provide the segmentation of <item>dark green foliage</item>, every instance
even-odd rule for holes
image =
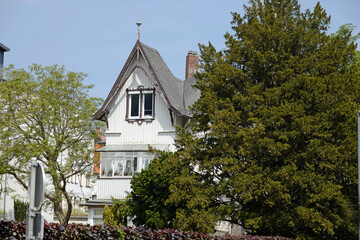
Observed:
[[[135,228],[122,226],[120,229],[113,226],[103,225],[97,225],[93,226],[77,224],[61,225],[57,223],[44,223],[44,240],[64,240],[71,239],[94,240],[100,240],[102,239],[107,240],[116,239],[137,240],[141,240],[145,239],[150,240],[172,240],[176,239],[183,240],[197,239],[208,240],[291,240],[283,237],[249,236],[212,236],[207,234],[203,234],[195,232],[185,232],[172,229],[155,230],[142,228]],[[0,239],[25,239],[26,225],[23,223],[12,221],[0,221]]]
[[[26,218],[28,207],[28,203],[25,202],[17,199],[14,199],[14,212],[15,220],[21,222],[26,220]]]
[[[170,194],[169,189],[171,179],[175,172],[171,171],[167,171],[165,160],[172,157],[173,153],[158,153],[157,157],[152,161],[147,170],[142,170],[140,174],[133,178],[131,182],[131,186],[132,190],[130,194],[128,202],[133,216],[134,216],[133,223],[137,226],[144,226],[148,228],[153,228],[157,229],[166,227],[169,228],[173,227],[173,222],[175,218],[176,207],[172,204],[165,204]]]
[[[318,3],[312,11],[300,12],[300,6],[296,0],[250,0],[243,16],[233,12],[233,34],[226,34],[226,49],[219,52],[211,45],[200,45],[202,72],[196,75],[198,80],[196,86],[201,92],[201,98],[194,105],[191,132],[179,131],[178,163],[188,164],[188,169],[179,180],[172,182],[170,202],[178,203],[187,198],[194,199],[194,194],[199,193],[202,201],[197,201],[198,216],[213,212],[225,220],[240,224],[254,233],[266,235],[279,235],[304,239],[357,239],[357,131],[356,120],[360,98],[360,88],[357,64],[353,64],[356,47],[349,34],[329,37],[326,32],[330,19]],[[193,205],[188,205],[181,219],[185,223],[195,215],[191,210]],[[198,166],[198,171],[194,170],[193,166]]]
[[[194,231],[204,233],[213,233],[215,224],[219,218],[212,209],[219,204],[211,202],[209,197],[210,193],[207,188],[202,188],[198,176],[193,175],[189,177],[189,173],[194,171],[194,167],[189,165],[190,163],[185,161],[181,154],[183,153],[155,152],[156,156],[149,166],[148,170],[143,170],[139,175],[133,178],[131,182],[132,190],[127,201],[131,209],[132,216],[134,217],[133,222],[136,226],[144,226],[148,228],[160,229],[165,227],[170,228],[174,227],[180,230],[187,231]],[[182,182],[184,188],[178,189],[176,183]],[[185,191],[180,195],[169,194],[172,192],[180,192]]]

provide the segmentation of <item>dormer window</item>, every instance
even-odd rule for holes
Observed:
[[[127,92],[127,114],[126,119],[130,121],[133,120],[144,120],[153,119],[154,117],[154,89],[145,89],[141,86],[137,89],[128,89]]]

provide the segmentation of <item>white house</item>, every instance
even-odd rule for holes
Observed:
[[[105,135],[107,145],[97,151],[101,152],[100,159],[100,172],[97,182],[97,198],[88,202],[89,210],[89,224],[102,224],[102,213],[105,204],[109,204],[112,197],[124,200],[127,191],[130,191],[130,183],[132,176],[148,166],[153,157],[148,152],[148,146],[161,150],[175,151],[174,141],[176,138],[175,125],[186,127],[191,117],[189,107],[201,95],[191,87],[196,82],[192,75],[197,71],[199,58],[196,52],[190,51],[186,58],[186,77],[184,81],[177,78],[173,75],[157,50],[146,45],[138,40],[132,50],[125,64],[108,95],[103,105],[94,115],[94,119],[106,122],[107,128]]]

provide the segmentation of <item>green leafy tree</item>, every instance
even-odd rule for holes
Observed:
[[[350,23],[346,23],[348,24],[341,25],[336,33],[331,34],[330,36],[333,37],[339,36],[345,39],[349,37],[349,41],[352,42],[356,43],[360,38],[360,33],[358,33],[354,35],[352,34],[353,32],[356,28],[357,27]]]
[[[130,217],[130,210],[129,206],[126,201],[121,201],[123,200],[113,198],[112,201],[112,205],[110,206],[106,205],[104,209],[103,218],[104,216],[104,222],[109,225],[116,226],[118,226],[127,225],[129,217]]]
[[[163,228],[172,228],[175,216],[175,208],[174,204],[167,205],[166,202],[170,194],[169,188],[171,179],[175,172],[171,171],[167,171],[168,168],[165,161],[172,158],[173,154],[166,152],[158,152],[156,158],[152,161],[147,170],[143,170],[131,180],[131,187],[132,189],[130,193],[128,203],[130,207],[131,213],[134,218],[133,223],[138,226],[144,226],[148,228],[160,229]]]
[[[45,169],[47,188],[45,196],[52,204],[56,215],[62,224],[67,223],[72,211],[72,203],[69,193],[66,188],[67,179],[76,174],[83,174],[90,173],[92,165],[93,137],[92,132],[94,126],[90,116],[95,112],[100,100],[89,96],[87,92],[92,87],[81,83],[87,74],[67,71],[62,67],[56,65],[43,67],[39,65],[33,64],[27,70],[21,69],[16,69],[12,66],[3,70],[6,81],[0,83],[0,116],[0,140],[2,148],[0,154],[1,171],[11,175],[27,190],[31,156],[42,162]],[[63,199],[66,203],[67,214],[64,214],[62,205]]]
[[[176,203],[187,198],[198,191],[203,196],[202,208],[198,208],[198,215],[214,212],[222,219],[238,224],[255,233],[265,235],[279,235],[301,239],[356,239],[357,207],[357,136],[356,118],[360,99],[360,88],[357,64],[351,64],[355,55],[356,46],[351,39],[351,34],[328,36],[327,30],[330,19],[319,3],[312,10],[300,11],[300,6],[296,0],[250,0],[243,16],[233,12],[232,28],[235,33],[225,35],[226,48],[219,52],[211,45],[200,45],[202,71],[196,75],[197,81],[196,87],[201,91],[201,98],[194,104],[191,132],[179,131],[179,161],[187,164],[188,170],[182,177],[172,183],[170,201]],[[184,212],[183,221],[195,215],[189,209]]]
[[[357,27],[350,23],[348,23],[339,27],[338,31],[337,32],[330,35],[332,38],[336,37],[340,37],[344,39],[350,38],[349,39],[349,43],[356,43],[359,41],[360,37],[360,33],[354,34],[353,35],[354,31]],[[358,50],[356,50],[354,55],[351,60],[350,64],[356,64],[358,65],[359,73],[359,79],[360,77],[360,51]]]

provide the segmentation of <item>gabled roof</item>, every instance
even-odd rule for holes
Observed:
[[[186,115],[183,99],[183,81],[175,77],[174,76],[162,58],[157,50],[150,47],[146,45],[141,43],[141,45],[145,53],[145,57],[149,61],[150,65],[154,71],[155,75],[161,86],[167,98],[168,103],[172,109],[176,112],[180,113],[180,115]]]
[[[0,50],[5,52],[10,51],[10,48],[9,48],[0,42]]]
[[[190,117],[189,113],[186,109],[184,101],[184,92],[183,90],[184,86],[184,82],[174,76],[162,58],[157,50],[137,41],[128,58],[116,81],[113,86],[102,107],[94,114],[93,118],[99,120],[105,120],[104,118],[107,113],[107,109],[109,104],[116,95],[120,90],[127,79],[128,76],[125,76],[129,69],[131,61],[136,55],[138,50],[142,55],[146,61],[153,77],[156,83],[153,83],[157,90],[164,99],[170,109],[178,115],[186,117]]]

